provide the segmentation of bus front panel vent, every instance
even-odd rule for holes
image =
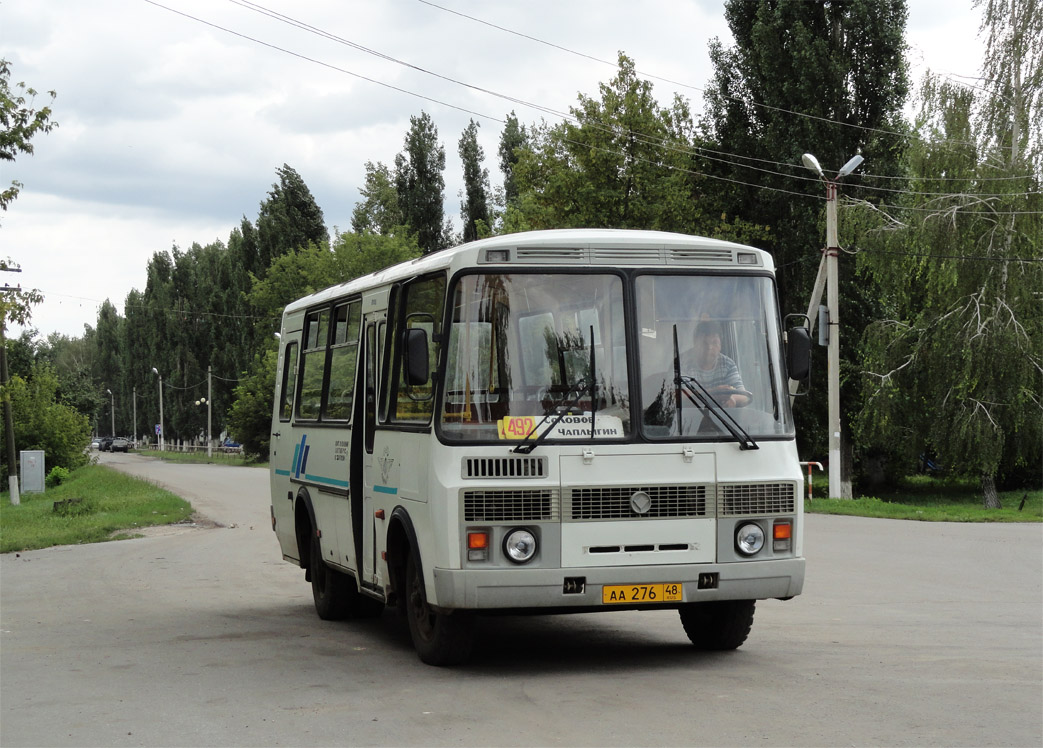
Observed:
[[[688,248],[671,248],[666,251],[668,264],[700,265],[707,264],[734,264],[735,260],[732,251],[728,249]]]
[[[722,483],[717,486],[719,516],[741,516],[791,514],[796,510],[796,484],[788,482],[775,483],[733,484]]]
[[[567,491],[567,505],[566,516],[572,520],[609,520],[655,518],[693,518],[713,516],[714,512],[712,486],[702,485],[668,485],[664,486],[629,486],[573,487]],[[638,494],[644,494],[645,498],[633,499]]]
[[[524,478],[547,478],[547,457],[468,457],[464,459],[462,467],[462,479],[478,479],[503,478],[507,479]]]
[[[533,489],[529,490],[468,490],[463,492],[464,522],[512,522],[557,521],[559,517],[559,493],[557,489]]]

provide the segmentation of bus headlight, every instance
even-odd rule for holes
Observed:
[[[530,561],[535,555],[537,548],[537,542],[533,533],[523,527],[509,531],[505,537],[503,547],[504,553],[512,562],[520,564]]]
[[[765,539],[765,535],[763,530],[758,524],[752,523],[748,523],[739,527],[736,533],[736,547],[739,552],[747,556],[752,556],[758,553],[762,549]]]

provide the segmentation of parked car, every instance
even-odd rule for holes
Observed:
[[[128,452],[130,443],[126,438],[120,437],[116,437],[111,441],[110,448],[111,452]]]
[[[113,437],[104,437],[100,439],[99,450],[101,451],[110,451],[113,440]]]
[[[92,450],[97,450],[100,448],[101,440],[100,438],[95,438],[91,441],[90,448]]]

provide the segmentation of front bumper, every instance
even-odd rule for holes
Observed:
[[[612,609],[618,606],[602,604],[602,586],[623,584],[678,583],[683,584],[683,603],[722,600],[789,598],[802,592],[805,569],[804,557],[769,561],[719,564],[591,567],[567,569],[516,568],[482,569],[433,569],[435,588],[432,603],[442,609],[499,610],[545,608],[549,612],[595,608]],[[583,578],[582,592],[565,593],[565,581]],[[700,575],[717,574],[716,587],[700,589]]]

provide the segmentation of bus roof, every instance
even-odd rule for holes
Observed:
[[[597,267],[630,266],[650,267],[659,266],[713,268],[720,269],[728,267],[774,271],[771,255],[762,250],[733,242],[686,234],[640,230],[600,229],[558,229],[500,235],[442,250],[359,277],[314,293],[289,304],[284,312],[289,313],[338,297],[399,280],[454,266],[501,266],[505,268],[543,266]],[[491,255],[488,250],[502,250]]]

